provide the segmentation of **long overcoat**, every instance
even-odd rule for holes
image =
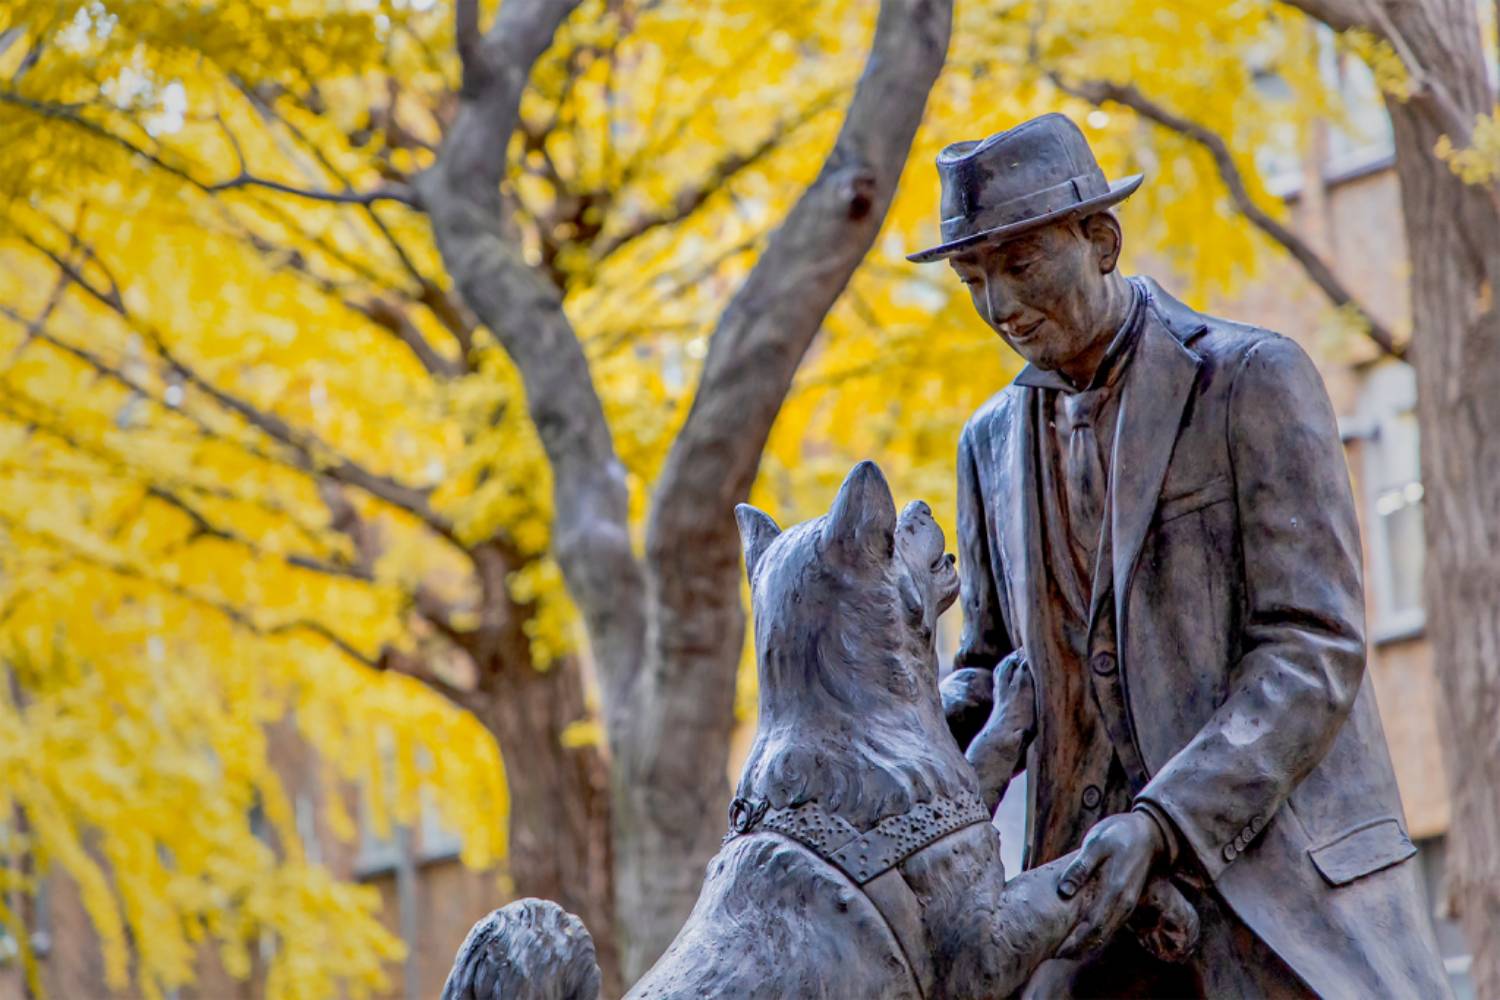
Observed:
[[[1317,993],[1329,997],[1442,997],[1449,992],[1423,905],[1418,872],[1373,694],[1366,682],[1360,543],[1347,469],[1330,401],[1310,360],[1294,342],[1276,334],[1196,313],[1148,281],[1145,326],[1123,384],[1107,502],[1118,664],[1132,754],[1145,768],[1147,783],[1140,793],[1171,817],[1196,868],[1239,918]],[[964,663],[996,662],[1015,647],[1042,646],[1037,612],[1046,600],[1037,483],[1039,390],[1013,383],[976,412],[962,434],[959,458],[959,541],[963,572]],[[1073,775],[1052,772],[1039,748],[1069,738],[1055,732],[1033,741],[1026,763],[1030,795],[1076,798]],[[1035,670],[1039,729],[1066,723],[1067,714],[1049,709],[1048,669]],[[1038,864],[1047,829],[1028,829],[1029,863]]]

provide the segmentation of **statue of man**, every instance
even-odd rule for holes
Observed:
[[[1085,894],[1085,914],[1064,947],[1071,989],[1083,995],[1443,997],[1450,994],[1422,902],[1417,868],[1365,665],[1360,542],[1346,466],[1330,402],[1311,361],[1295,343],[1274,333],[1194,312],[1149,279],[1120,274],[1121,227],[1109,209],[1141,185],[1140,174],[1108,183],[1079,128],[1063,115],[1048,114],[984,140],[952,144],[939,155],[943,244],[910,256],[912,261],[948,260],[984,320],[1029,364],[967,422],[958,455],[958,528],[965,631],[945,696],[955,728],[1017,690],[1036,705],[1021,766],[1028,774],[1028,868],[1082,847],[1058,891]],[[1201,944],[1187,965],[1163,966],[1117,930],[1131,914],[1152,871],[1170,873],[1201,913]]]

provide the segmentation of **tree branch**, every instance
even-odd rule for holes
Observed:
[[[377,662],[324,624],[308,619],[296,619],[269,625],[260,624],[247,612],[212,596],[199,593],[178,583],[161,579],[140,568],[111,557],[93,552],[50,531],[28,527],[0,512],[0,524],[8,533],[31,536],[74,560],[126,579],[131,579],[155,587],[176,598],[218,613],[234,624],[254,634],[265,637],[303,631],[323,639],[349,658],[367,666],[379,668]]]
[[[817,179],[802,195],[730,303],[716,329],[688,417],[671,450],[658,483],[647,539],[648,559],[680,592],[676,599],[691,600],[687,582],[708,561],[717,575],[738,573],[738,547],[732,515],[733,506],[747,497],[767,438],[800,362],[826,315],[874,241],[888,209],[931,88],[944,62],[951,24],[951,0],[883,0],[869,57],[837,140]]]
[[[330,203],[368,206],[380,201],[395,201],[411,207],[419,207],[415,194],[408,186],[391,183],[364,192],[354,191],[343,192],[301,188],[285,183],[243,172],[225,181],[205,184],[191,181],[209,194],[249,187],[257,187],[309,200]]]
[[[520,99],[533,66],[580,0],[506,0],[484,38],[476,42],[477,5],[467,0],[457,10],[465,82],[459,109],[434,165],[415,179],[445,263],[466,305],[493,333],[516,365],[525,385],[529,414],[552,467],[554,500],[553,550],[570,592],[588,624],[608,699],[623,664],[637,662],[644,630],[643,582],[630,542],[627,486],[582,347],[563,311],[559,291],[527,264],[512,234],[500,190],[506,171],[508,142],[518,123]]]
[[[170,162],[158,154],[82,115],[75,106],[39,101],[8,90],[0,90],[0,101],[23,108],[41,116],[68,123],[146,160],[158,168],[188,184],[210,194],[252,186],[264,188],[315,201],[368,205],[381,200],[397,201],[418,208],[415,192],[403,185],[386,185],[367,192],[333,192],[301,188],[242,172],[228,180],[216,183],[202,181],[185,168]]]
[[[272,412],[264,410],[213,383],[171,350],[161,332],[133,315],[116,296],[110,296],[86,280],[70,262],[34,243],[70,277],[73,283],[115,313],[144,337],[173,372],[220,406],[290,450],[303,470],[320,473],[357,488],[410,513],[462,551],[467,551],[450,524],[430,507],[427,491],[406,485],[388,476],[374,473],[338,452],[311,432],[296,428]],[[83,349],[67,345],[63,348],[136,389],[135,382]],[[53,340],[61,347],[65,342]]]
[[[423,335],[401,306],[387,297],[376,295],[363,302],[344,300],[347,306],[389,332],[409,348],[428,373],[443,379],[458,377],[466,371],[462,364],[439,353]]]
[[[375,661],[363,659],[366,664],[377,670],[397,673],[420,681],[461,707],[477,715],[483,713],[490,701],[483,691],[460,687],[437,674],[423,658],[387,645]]]
[[[1254,226],[1288,252],[1307,276],[1336,307],[1353,310],[1360,318],[1370,339],[1386,354],[1398,358],[1405,356],[1405,345],[1398,345],[1392,331],[1355,297],[1310,244],[1259,206],[1250,195],[1242,175],[1224,138],[1208,128],[1174,113],[1144,95],[1135,87],[1102,80],[1087,80],[1069,83],[1054,74],[1049,74],[1054,83],[1063,91],[1095,104],[1110,102],[1126,106],[1140,116],[1199,145],[1209,154],[1237,210]]]
[[[799,110],[797,114],[775,124],[760,143],[745,152],[730,154],[719,161],[699,183],[680,191],[666,210],[638,217],[627,224],[625,228],[604,241],[594,255],[595,261],[602,261],[626,245],[659,228],[681,222],[702,207],[713,195],[722,191],[726,183],[737,174],[759,163],[787,141],[788,135],[834,105],[837,91],[830,91]]]

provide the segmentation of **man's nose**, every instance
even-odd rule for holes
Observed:
[[[1009,295],[1002,282],[986,276],[983,283],[984,298],[986,317],[990,324],[997,328],[1010,326],[1018,311],[1014,298]]]

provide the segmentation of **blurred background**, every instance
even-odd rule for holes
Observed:
[[[445,142],[483,80],[463,80],[449,0],[3,0],[0,16],[0,997],[433,997],[469,924],[516,894],[549,895],[585,917],[615,986],[641,972],[687,911],[755,723],[756,693],[730,508],[745,495],[786,525],[821,513],[854,460],[876,458],[900,500],[928,499],[952,540],[955,445],[963,421],[1019,369],[946,268],[906,264],[904,254],[937,241],[936,151],[1058,109],[1082,125],[1108,176],[1144,171],[1147,183],[1121,207],[1127,273],[1149,273],[1196,307],[1292,335],[1316,358],[1339,414],[1364,533],[1370,669],[1449,973],[1460,996],[1499,996],[1500,901],[1500,443],[1500,118],[1496,112],[1496,5],[1488,0],[1373,2],[957,0],[946,62],[929,92],[894,198],[876,197],[869,252],[848,275],[767,242],[824,169],[872,44],[877,16],[946,17],[945,4],[865,0],[582,0],[532,67],[510,133],[491,138],[494,272],[465,272],[460,230],[430,212]],[[746,339],[777,299],[832,280],[837,299],[807,320]],[[1021,783],[1001,809],[1010,865],[1018,861]],[[957,636],[956,610],[943,620],[945,657]]]

